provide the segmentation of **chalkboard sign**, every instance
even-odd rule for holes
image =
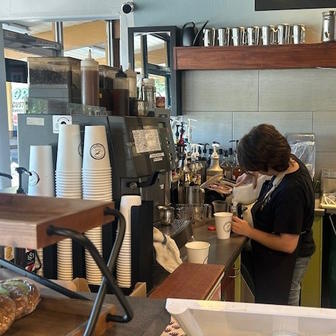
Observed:
[[[329,8],[336,7],[336,0],[255,0],[255,11],[278,10],[298,9],[325,8]]]

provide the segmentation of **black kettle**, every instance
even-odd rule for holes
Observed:
[[[185,46],[198,46],[200,43],[202,37],[203,31],[203,30],[206,26],[208,22],[207,20],[200,30],[197,29],[195,23],[193,22],[186,22],[182,28],[182,45]]]

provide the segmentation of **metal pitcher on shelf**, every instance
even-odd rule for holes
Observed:
[[[230,45],[231,33],[231,28],[220,28],[217,30],[217,34],[218,44],[220,46],[228,46]]]
[[[288,44],[290,43],[291,31],[290,27],[291,28],[289,24],[281,24],[277,26],[277,43],[280,45]]]
[[[305,43],[305,34],[306,30],[305,25],[300,24],[296,24],[292,26],[292,40],[294,44],[301,44]]]
[[[246,45],[247,43],[247,35],[246,28],[244,27],[235,27],[231,29],[232,31],[232,42],[233,46],[237,46]]]
[[[260,41],[260,27],[256,26],[252,27],[248,27],[247,30],[247,43],[249,46],[258,45],[259,45]]]
[[[322,13],[322,32],[321,41],[324,42],[330,42],[335,40],[335,11],[328,11]]]
[[[275,26],[271,25],[266,25],[261,27],[261,41],[264,46],[276,44],[276,34],[277,30],[276,30]]]
[[[217,37],[217,29],[213,28],[207,28],[203,30],[203,37],[204,45],[205,47],[214,46],[216,45]]]
[[[239,46],[240,44],[240,28],[238,27],[234,27],[230,30],[232,31],[232,35],[231,37],[232,41],[232,45],[235,46]]]

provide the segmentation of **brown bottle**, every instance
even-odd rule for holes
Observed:
[[[81,77],[82,99],[82,104],[84,105],[99,106],[99,65],[91,56],[91,50],[89,50],[88,58],[81,61]]]
[[[123,71],[121,66],[118,72],[113,80],[112,101],[113,105],[113,109],[112,111],[113,115],[124,116],[128,116],[129,114],[129,86],[127,76]]]

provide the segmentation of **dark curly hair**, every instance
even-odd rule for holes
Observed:
[[[261,124],[255,127],[240,140],[237,148],[239,165],[243,170],[250,171],[268,171],[269,168],[279,172],[285,171],[289,166],[289,162],[291,154],[291,149],[285,137],[277,131],[273,125]]]

